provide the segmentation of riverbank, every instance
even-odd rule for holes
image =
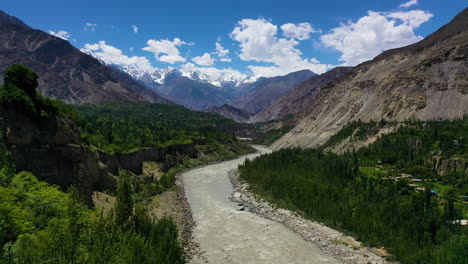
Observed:
[[[238,204],[240,210],[248,211],[270,220],[280,223],[301,236],[305,240],[311,242],[320,248],[324,253],[332,256],[344,263],[372,263],[379,264],[390,263],[380,256],[377,255],[368,248],[364,246],[353,238],[338,231],[330,228],[320,223],[305,219],[296,213],[280,208],[276,208],[269,203],[252,193],[248,189],[248,184],[240,181],[236,170],[231,170],[228,175],[234,189],[230,199],[234,202]]]

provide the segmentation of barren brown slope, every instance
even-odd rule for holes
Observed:
[[[468,113],[468,9],[465,9],[448,24],[418,43],[405,47],[385,52],[378,56],[373,60],[357,66],[331,89],[324,90],[316,99],[310,108],[296,115],[302,118],[297,126],[279,140],[272,145],[275,149],[291,146],[312,147],[323,143],[346,124],[350,121],[360,119],[364,121],[385,119],[396,120],[404,120],[410,118],[416,118],[422,120],[443,118],[447,119],[461,117]]]
[[[81,52],[72,46],[69,42],[28,26],[18,19],[7,14],[0,10],[0,76],[7,67],[16,64],[22,64],[37,72],[40,77],[38,90],[47,97],[63,100],[68,103],[78,104],[85,103],[95,103],[103,101],[122,101],[126,100],[159,103],[169,103],[169,101],[162,98],[145,86],[118,70],[101,64],[98,60]]]
[[[319,93],[321,88],[340,78],[349,72],[350,67],[337,67],[323,74],[314,76],[297,86],[288,93],[273,104],[251,118],[250,122],[264,122],[272,120],[279,120],[286,116],[296,114],[311,104]]]

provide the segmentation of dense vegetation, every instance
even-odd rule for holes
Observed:
[[[150,147],[165,147],[177,144],[185,144],[204,141],[213,145],[215,141],[223,143],[237,143],[234,134],[221,131],[218,127],[226,127],[230,125],[235,125],[235,122],[214,114],[191,111],[181,106],[175,105],[132,103],[105,103],[97,105],[76,106],[80,119],[79,123],[84,141],[89,145],[110,153],[117,153],[128,152],[139,148]]]
[[[354,152],[341,155],[326,152],[322,149],[287,149],[262,156],[252,161],[248,160],[239,168],[241,178],[247,181],[253,190],[281,206],[301,211],[305,216],[350,233],[371,246],[385,246],[403,263],[468,263],[468,229],[453,222],[458,219],[467,218],[467,206],[463,199],[468,193],[468,174],[466,169],[468,128],[468,119],[452,121],[408,122],[393,133],[383,136],[370,146]],[[344,134],[365,137],[367,128],[382,127],[384,123],[363,124],[353,123],[337,136],[345,138]],[[463,164],[458,170],[439,172],[432,162],[434,156],[446,159],[454,159]],[[411,173],[413,178],[431,178],[437,182],[421,182],[417,184],[410,184],[410,178],[391,178],[404,172]],[[439,190],[438,194],[434,195],[433,189]],[[336,137],[330,140],[338,142]]]
[[[183,250],[178,240],[177,227],[171,220],[165,219],[154,221],[140,204],[135,204],[134,195],[137,191],[132,184],[128,173],[124,171],[120,173],[117,190],[117,200],[113,210],[105,215],[99,210],[86,207],[75,187],[70,187],[67,192],[62,192],[59,188],[40,181],[33,174],[26,172],[17,173],[9,151],[4,142],[2,133],[0,140],[0,263],[10,264],[51,263],[172,263],[184,263]],[[4,109],[16,110],[25,113],[38,122],[51,117],[78,118],[73,109],[57,101],[48,99],[36,94],[37,81],[38,75],[21,65],[15,65],[6,70],[4,85],[0,87],[0,106]]]

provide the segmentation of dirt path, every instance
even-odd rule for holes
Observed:
[[[228,177],[228,172],[234,169],[247,158],[252,158],[260,154],[253,154],[233,160],[192,170],[182,174],[186,196],[191,208],[194,220],[196,224],[193,230],[194,241],[198,244],[201,255],[197,255],[192,259],[191,263],[313,263],[340,263],[340,261],[331,256],[326,254],[311,242],[305,241],[302,237],[278,222],[266,219],[253,213],[239,210],[240,206],[228,199],[234,190]],[[271,150],[261,147],[257,147],[261,153],[266,153]]]

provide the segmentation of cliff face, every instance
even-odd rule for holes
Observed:
[[[438,119],[448,119],[460,117],[468,113],[468,9],[465,9],[447,25],[418,43],[405,47],[385,52],[378,56],[373,60],[357,66],[353,69],[330,89],[322,90],[310,107],[297,114],[299,121],[298,125],[273,145],[276,149],[289,146],[312,147],[322,144],[345,125],[351,121],[360,119],[364,121],[386,119],[400,121],[411,118],[416,118],[421,120]]]
[[[26,25],[18,19],[7,14],[0,10],[0,76],[7,67],[16,64],[22,64],[32,69],[40,75],[38,91],[50,98],[59,99],[65,102],[74,104],[91,103],[106,101],[122,101],[126,100],[159,103],[171,103],[167,100],[162,98],[145,86],[126,74],[116,69],[102,64],[94,58],[81,52],[75,48],[67,41],[30,27]]]
[[[113,179],[108,176],[107,168],[100,165],[97,154],[82,146],[79,130],[75,123],[68,119],[53,115],[37,120],[19,111],[0,106],[0,127],[3,134],[4,141],[12,153],[12,157],[18,171],[28,171],[34,173],[39,179],[49,183],[58,185],[65,189],[73,184],[76,187],[87,201],[89,204],[91,201],[91,195],[93,190],[101,190],[109,188],[114,185]]]

